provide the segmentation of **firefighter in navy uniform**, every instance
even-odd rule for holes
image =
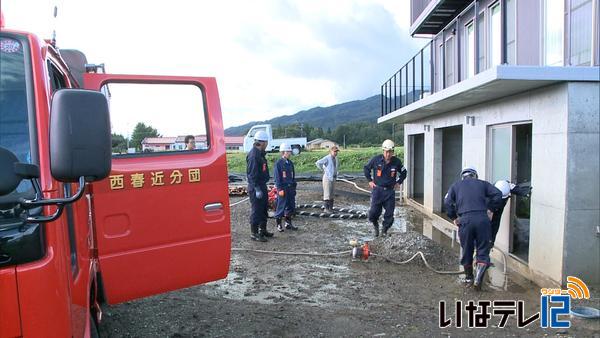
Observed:
[[[270,178],[265,149],[268,143],[268,135],[263,131],[258,131],[254,136],[254,146],[248,154],[246,158],[247,166],[248,194],[250,199],[251,205],[250,223],[251,227],[251,239],[262,242],[266,242],[268,237],[273,237],[273,233],[267,232],[268,202],[268,198],[267,183]]]
[[[454,224],[459,227],[458,233],[462,250],[462,256],[460,262],[465,271],[465,282],[469,284],[473,283],[474,287],[480,290],[485,273],[490,263],[489,255],[490,249],[491,227],[487,209],[496,210],[502,202],[502,192],[488,182],[478,179],[477,171],[472,167],[465,167],[461,172],[461,180],[454,183],[450,188],[444,199],[448,217],[453,220]],[[476,248],[476,269],[474,277],[473,270],[473,253]]]
[[[394,142],[390,140],[385,140],[382,145],[383,154],[373,157],[364,168],[364,174],[367,179],[372,190],[371,199],[371,204],[368,215],[368,220],[373,223],[375,237],[379,237],[379,225],[378,220],[383,208],[385,209],[382,232],[384,237],[393,223],[393,217],[395,206],[395,191],[403,182],[407,175],[407,171],[404,167],[400,159],[394,156]]]
[[[296,188],[297,184],[295,178],[294,163],[289,159],[292,153],[292,149],[290,145],[282,142],[280,149],[282,156],[275,164],[275,184],[278,192],[275,216],[276,219],[278,231],[283,232],[284,228],[282,224],[282,216],[285,220],[285,225],[285,229],[298,230],[298,228],[292,224],[292,216],[295,211],[295,204]]]

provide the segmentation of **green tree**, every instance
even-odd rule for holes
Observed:
[[[135,127],[131,136],[130,147],[135,147],[137,151],[141,151],[142,147],[141,142],[147,137],[159,137],[160,135],[157,130],[158,129],[152,128],[149,124],[148,126],[141,122],[138,122]]]
[[[111,137],[112,149],[112,153],[126,153],[127,151],[127,144],[128,140],[122,135],[120,134],[112,133]]]

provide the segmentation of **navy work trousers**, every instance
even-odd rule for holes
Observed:
[[[256,198],[256,191],[254,187],[249,187],[248,192],[251,204],[250,223],[253,226],[266,225],[267,221],[268,213],[268,192],[266,184],[264,184],[259,186],[262,192],[262,198],[260,199]]]
[[[284,192],[284,196],[277,195],[277,202],[276,211],[274,217],[277,218],[281,218],[285,216],[290,216],[295,210],[295,197],[296,193],[295,188],[291,187],[283,188]]]
[[[369,221],[374,222],[378,220],[382,212],[382,208],[385,209],[383,224],[384,228],[389,228],[393,223],[393,217],[395,206],[395,190],[392,188],[383,189],[385,188],[377,186],[372,190],[371,203],[369,211],[368,216]]]
[[[459,219],[459,229],[458,233],[462,249],[461,265],[465,266],[473,264],[473,253],[476,249],[476,262],[481,263],[490,264],[490,259],[489,255],[490,249],[490,244],[491,228],[490,221],[486,212],[473,212],[471,213],[463,214]]]

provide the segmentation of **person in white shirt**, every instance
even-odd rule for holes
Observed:
[[[335,182],[337,178],[339,165],[339,160],[337,159],[337,155],[339,151],[338,145],[333,145],[330,149],[329,154],[319,160],[315,163],[318,168],[323,172],[323,194],[324,206],[325,212],[329,213],[333,213],[334,195],[334,188]]]

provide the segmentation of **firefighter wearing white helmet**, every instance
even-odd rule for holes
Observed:
[[[268,202],[267,193],[267,183],[270,177],[265,151],[268,143],[268,136],[266,132],[261,130],[256,132],[254,136],[254,146],[247,155],[247,168],[248,194],[250,199],[251,205],[250,224],[251,228],[251,239],[262,242],[266,242],[268,237],[272,237],[273,233],[267,231]]]
[[[268,142],[268,135],[265,131],[261,130],[260,130],[255,133],[254,138],[255,141],[264,142]],[[266,149],[266,144],[265,147]]]
[[[460,262],[464,268],[466,277],[465,281],[469,286],[472,282],[476,288],[480,289],[485,272],[490,263],[490,247],[491,225],[487,210],[497,210],[502,202],[502,193],[490,183],[477,178],[477,170],[473,167],[465,167],[461,172],[461,179],[453,184],[446,195],[444,200],[448,217],[459,227],[458,232],[462,249],[462,256]],[[474,277],[473,270],[473,253],[476,248],[476,272]]]
[[[382,148],[385,152],[385,150],[391,150],[393,151],[395,146],[394,142],[391,140],[387,139],[383,142],[382,147]]]
[[[390,140],[385,140],[382,145],[383,154],[373,157],[364,168],[364,174],[367,179],[372,190],[371,199],[371,204],[368,215],[369,221],[373,224],[375,237],[379,237],[379,225],[378,221],[383,209],[385,209],[382,232],[384,236],[392,225],[395,206],[395,190],[400,187],[407,175],[407,171],[400,159],[394,156],[394,142]]]
[[[498,208],[494,210],[491,206],[488,208],[494,212],[491,219],[491,230],[490,247],[493,248],[498,231],[500,226],[502,213],[511,195],[522,196],[526,196],[530,194],[531,188],[528,184],[516,185],[506,180],[500,180],[495,183],[495,187],[502,193],[502,202]]]
[[[278,194],[276,204],[275,216],[278,231],[283,232],[284,230],[284,226],[282,223],[282,218],[285,219],[285,229],[294,230],[299,229],[292,224],[292,216],[295,211],[295,204],[296,188],[297,184],[295,178],[295,171],[293,162],[290,159],[292,150],[291,146],[285,143],[281,143],[280,148],[282,156],[275,164],[275,184]]]

